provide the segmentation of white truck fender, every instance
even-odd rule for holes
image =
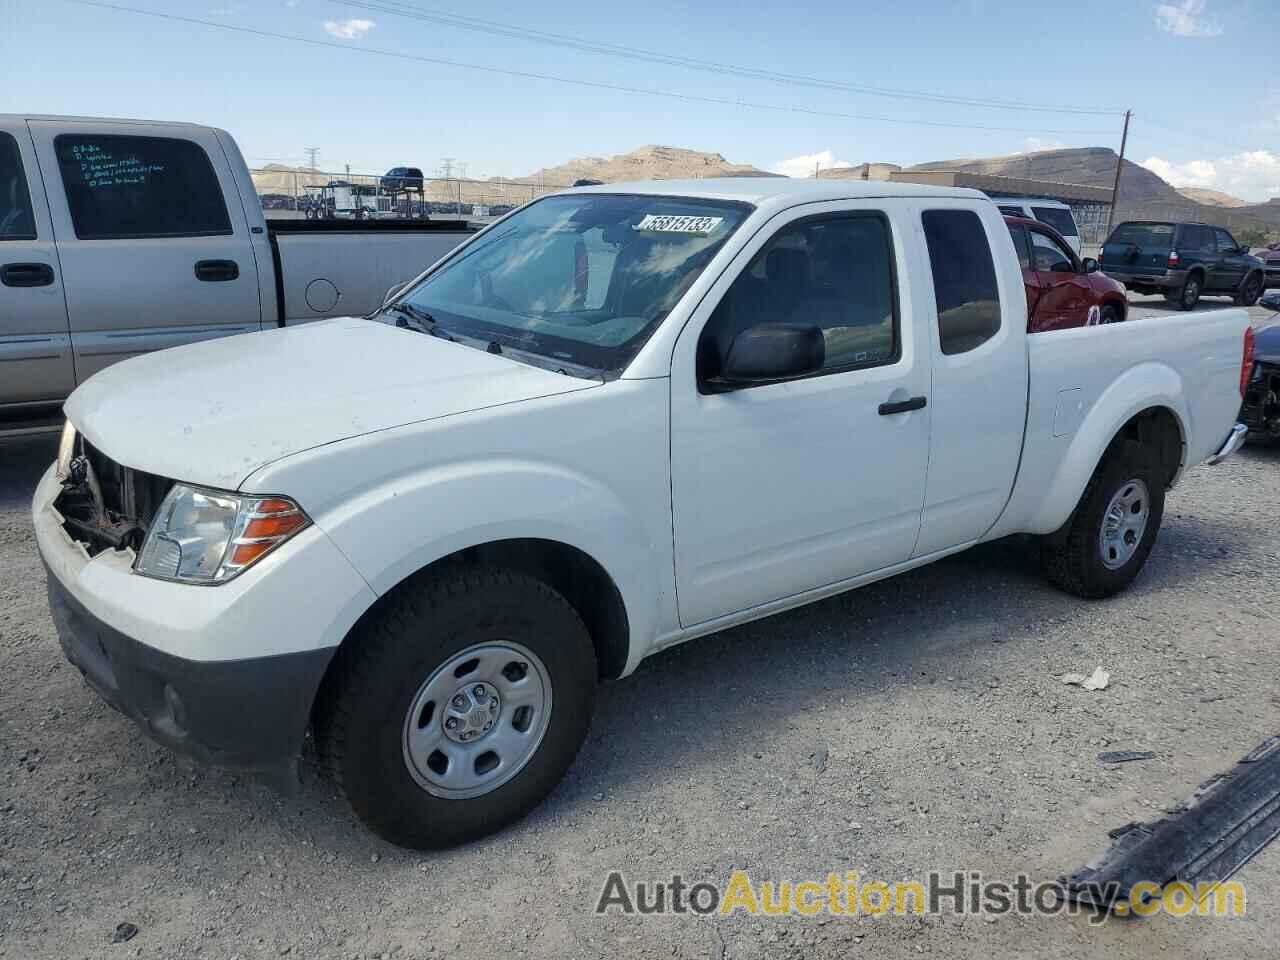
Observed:
[[[657,577],[664,562],[660,545],[652,542],[645,526],[623,500],[596,479],[551,462],[520,459],[477,459],[445,464],[388,479],[336,503],[331,510],[314,518],[380,597],[419,569],[469,548],[514,539],[544,539],[575,548],[596,561],[618,588],[629,624],[629,647],[624,674],[634,669],[656,635],[661,595],[668,590]],[[519,517],[497,507],[520,502]]]
[[[1185,467],[1185,444],[1188,434],[1189,418],[1181,376],[1172,368],[1162,363],[1148,362],[1133,367],[1108,385],[1082,416],[1068,448],[1059,460],[1057,469],[1044,489],[1039,508],[1022,528],[1026,533],[1051,534],[1065,523],[1080,500],[1085,488],[1111,442],[1128,421],[1141,412],[1154,408],[1167,408],[1176,420],[1184,445],[1178,473]]]

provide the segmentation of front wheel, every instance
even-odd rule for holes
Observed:
[[[1101,307],[1099,322],[1101,324],[1109,324],[1118,323],[1123,320],[1123,315],[1120,309],[1114,304],[1108,304]]]
[[[1125,440],[1115,445],[1094,473],[1066,527],[1041,543],[1042,571],[1051,583],[1072,594],[1093,599],[1108,597],[1126,588],[1142,569],[1153,546],[1162,520],[1165,488],[1161,467],[1151,451],[1137,442]]]
[[[320,697],[315,727],[321,757],[358,816],[377,834],[396,845],[418,849],[442,849],[482,837],[525,815],[551,792],[572,762],[586,735],[594,701],[596,664],[592,643],[580,616],[563,597],[541,581],[510,570],[462,566],[444,574],[408,581],[344,643]]]
[[[1235,299],[1236,305],[1250,307],[1255,304],[1263,292],[1264,280],[1260,274],[1254,273],[1247,277]]]

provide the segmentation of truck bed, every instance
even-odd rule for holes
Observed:
[[[1113,424],[1122,423],[1157,402],[1175,412],[1182,441],[1181,469],[1198,464],[1214,454],[1225,440],[1224,424],[1232,424],[1241,402],[1239,383],[1244,333],[1250,322],[1246,309],[1230,309],[1143,318],[1116,324],[1064,330],[1028,336],[1029,377],[1028,416],[1020,467],[1010,503],[987,539],[1013,532],[1052,533],[1066,520],[1112,436]]]
[[[338,316],[365,315],[380,306],[388,289],[419,274],[477,231],[462,220],[392,221],[322,221],[267,219],[267,227],[271,245],[276,285],[276,323],[281,326]],[[270,318],[264,315],[264,326],[270,326]]]

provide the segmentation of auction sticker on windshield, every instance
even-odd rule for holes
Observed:
[[[723,222],[723,217],[647,214],[632,229],[639,231],[708,234]]]

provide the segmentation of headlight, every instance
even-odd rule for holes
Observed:
[[[201,584],[219,584],[232,578],[289,538],[310,524],[310,520],[294,502],[286,498],[249,496],[175,483],[165,498],[156,514],[135,565],[136,572],[150,577]]]

